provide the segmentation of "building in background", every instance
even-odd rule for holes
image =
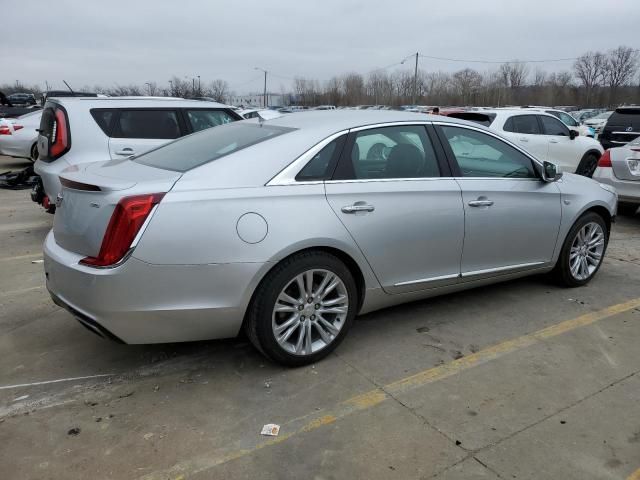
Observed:
[[[230,95],[227,99],[228,103],[232,105],[237,106],[260,108],[263,107],[264,98],[263,94],[250,94],[246,95]],[[267,105],[270,107],[281,107],[285,106],[284,102],[285,98],[280,94],[275,94],[267,93]]]

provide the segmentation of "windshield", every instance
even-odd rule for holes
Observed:
[[[173,171],[184,172],[240,150],[292,131],[296,129],[261,124],[231,123],[202,131],[182,138],[133,158],[135,162],[154,167]]]
[[[591,118],[594,119],[606,119],[610,117],[612,113],[613,112],[603,112]]]

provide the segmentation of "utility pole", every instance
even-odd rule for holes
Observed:
[[[173,84],[172,80],[169,80],[170,88],[170,96],[172,97],[174,96],[173,89]]]
[[[416,105],[417,95],[417,82],[418,66],[419,52],[416,52],[415,57],[415,68],[414,72],[413,93],[413,102],[412,100],[413,105]]]
[[[200,75],[197,75],[198,81],[198,96],[200,96],[202,95],[201,88],[201,82]]]
[[[267,70],[258,67],[254,67],[255,70],[259,70],[264,72],[264,80],[263,101],[263,107],[266,108],[268,107],[267,102]]]
[[[195,96],[195,78],[192,77],[192,96]]]
[[[148,94],[150,97],[151,93],[151,84],[149,82],[145,82],[146,87],[147,86],[148,90]]]

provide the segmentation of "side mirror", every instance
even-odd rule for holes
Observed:
[[[553,163],[544,160],[542,169],[543,179],[546,182],[554,182],[558,180],[562,177],[562,173],[558,171],[557,166]]]
[[[570,134],[569,136],[571,140],[574,140],[578,135],[579,137],[579,132],[575,130],[570,129]]]

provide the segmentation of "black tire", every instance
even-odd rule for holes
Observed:
[[[39,156],[39,152],[37,148],[37,144],[33,144],[30,151],[30,160],[35,163],[36,162]]]
[[[585,176],[591,178],[597,167],[599,157],[600,156],[593,152],[587,152],[583,157],[575,173],[579,175]]]
[[[639,204],[620,202],[618,204],[617,211],[619,215],[628,216],[634,216],[637,212],[640,206]]]
[[[565,239],[559,257],[552,273],[555,279],[562,285],[568,287],[577,287],[585,285],[595,276],[602,264],[608,243],[609,237],[609,231],[606,223],[600,215],[594,212],[587,212],[577,220],[570,230]],[[601,261],[587,279],[578,279],[571,273],[570,264],[570,250],[578,232],[587,224],[593,222],[599,224],[605,235]]]
[[[352,274],[342,261],[335,256],[323,251],[308,251],[292,255],[278,264],[266,275],[257,288],[246,315],[244,326],[246,334],[253,345],[270,360],[286,366],[296,367],[311,364],[320,360],[325,357],[337,347],[345,337],[355,318],[358,302],[358,290]],[[287,351],[277,342],[272,329],[272,315],[277,298],[290,281],[300,274],[311,269],[325,269],[338,276],[343,283],[347,290],[349,306],[344,323],[340,330],[331,343],[318,351],[307,355],[296,355]]]

